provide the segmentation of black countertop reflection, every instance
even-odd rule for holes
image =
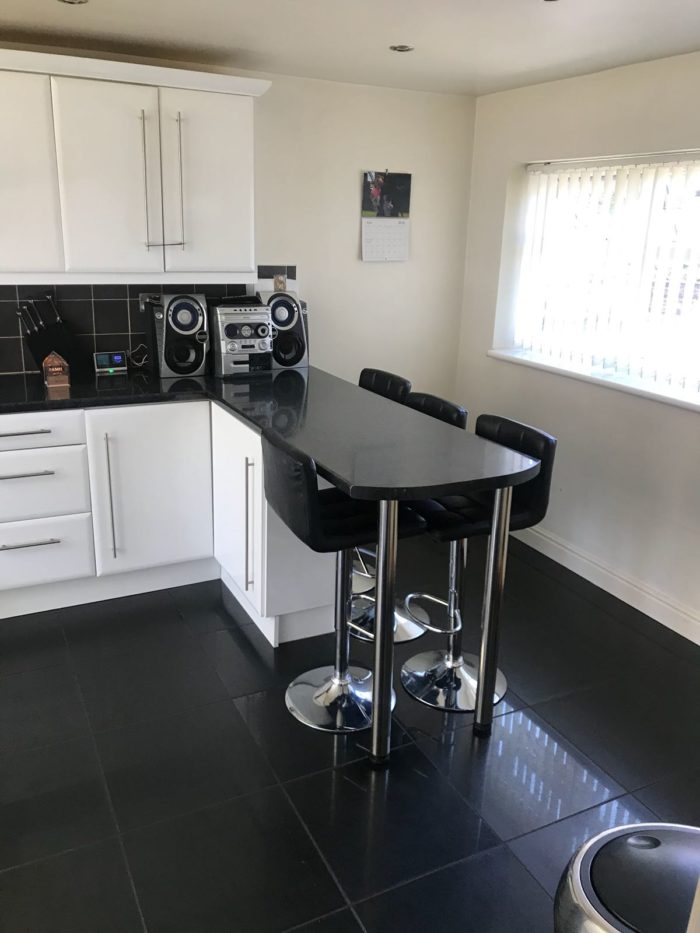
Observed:
[[[409,499],[476,489],[489,489],[523,483],[538,473],[540,463],[365,390],[315,367],[242,376],[227,382],[209,377],[161,380],[144,374],[107,377],[71,386],[69,399],[49,399],[40,376],[0,376],[0,414],[146,403],[211,399],[256,428],[272,427],[299,449],[316,459],[319,473],[345,492],[359,498],[375,499],[390,498]]]

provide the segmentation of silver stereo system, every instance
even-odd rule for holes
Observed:
[[[255,299],[248,298],[238,303],[217,305],[213,311],[211,325],[214,360],[213,370],[215,376],[222,377],[251,372],[270,370],[273,339],[273,334],[270,309]]]
[[[155,337],[158,372],[161,378],[185,376],[199,376],[205,374],[209,337],[207,322],[207,306],[205,296],[200,294],[164,294],[158,305],[153,301],[149,302],[153,308],[153,326]]]
[[[269,308],[273,330],[272,370],[298,367],[309,367],[309,344],[307,306],[294,291],[259,291],[259,298]]]

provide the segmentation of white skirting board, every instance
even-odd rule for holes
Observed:
[[[600,563],[595,557],[550,532],[539,529],[528,529],[514,534],[519,540],[625,602],[696,644],[700,645],[700,616],[690,607],[676,601],[639,580]]]
[[[170,565],[126,573],[81,579],[8,590],[0,594],[0,619],[99,601],[216,579],[220,577],[219,563],[212,558],[202,560]]]
[[[314,608],[272,617],[262,617],[256,610],[228,573],[221,569],[221,581],[274,648],[282,643],[331,632],[334,627],[334,607],[331,605]]]

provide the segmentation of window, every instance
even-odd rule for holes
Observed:
[[[626,385],[700,405],[700,159],[640,161],[621,160],[615,164],[546,164],[527,167],[527,206],[521,268],[515,303],[515,347],[518,355],[527,360]]]

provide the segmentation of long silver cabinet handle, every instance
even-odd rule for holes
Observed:
[[[60,544],[62,540],[58,539],[53,538],[36,542],[27,543],[12,545],[0,545],[0,551],[8,551],[12,550],[39,547],[50,545]]]
[[[254,585],[254,580],[250,574],[250,552],[251,548],[250,541],[251,536],[250,531],[250,469],[254,467],[254,461],[246,457],[245,460],[245,591],[249,590],[250,587]]]
[[[26,473],[22,474],[16,474],[0,475],[0,481],[9,480],[38,477],[49,476],[55,475],[55,471],[51,470],[45,470],[43,471]]]
[[[109,434],[105,433],[104,437],[105,445],[107,471],[111,530],[113,558],[117,559],[117,552],[115,526],[114,508],[112,482],[111,462],[109,440]]]
[[[140,113],[141,129],[143,172],[144,204],[145,230],[145,245],[147,250],[150,250],[151,245],[150,240],[149,211],[148,182],[147,152],[146,141],[146,117],[145,110],[141,109]]]
[[[38,429],[38,430],[14,432],[8,433],[0,433],[0,438],[8,438],[29,436],[51,434],[53,429]]]
[[[172,245],[181,245],[184,252],[185,246],[184,204],[183,171],[182,138],[182,118],[181,113],[179,110],[177,114],[178,136],[179,179],[180,208],[181,243]]]

